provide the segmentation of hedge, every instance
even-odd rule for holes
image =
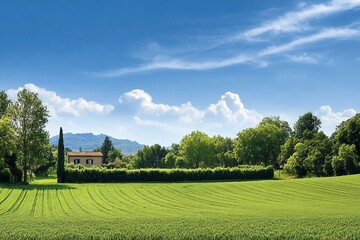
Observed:
[[[251,166],[239,166],[241,167],[227,168],[222,168],[204,169],[200,168],[196,169],[138,169],[134,170],[118,169],[92,168],[75,169],[73,168],[66,168],[64,174],[64,182],[70,183],[107,182],[167,182],[190,181],[209,180],[213,180],[262,179],[270,179],[274,177],[274,171],[273,167]]]

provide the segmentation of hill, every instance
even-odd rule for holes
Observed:
[[[169,183],[59,184],[43,181],[26,186],[16,185],[0,185],[0,239],[335,239],[360,239],[360,183],[360,174],[340,177],[314,178],[290,180],[247,181],[239,182],[197,182]]]
[[[95,135],[91,133],[79,133],[75,134],[71,133],[64,133],[64,144],[66,148],[69,148],[77,152],[81,146],[83,151],[90,151],[97,147],[101,146],[104,140],[107,135],[102,134],[98,135]],[[144,145],[140,144],[135,141],[131,141],[127,139],[117,139],[110,136],[109,137],[115,147],[121,149],[122,154],[134,154],[137,150],[142,149]],[[50,138],[50,144],[57,146],[58,142],[58,135]]]

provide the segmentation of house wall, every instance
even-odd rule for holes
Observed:
[[[100,166],[102,162],[102,157],[91,157],[89,156],[85,157],[81,157],[75,156],[77,157],[72,156],[67,158],[69,163],[74,163],[74,159],[80,159],[80,164],[81,164],[87,167]],[[86,164],[86,159],[93,159],[93,165]]]

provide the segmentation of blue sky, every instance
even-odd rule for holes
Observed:
[[[168,146],[193,130],[198,129],[211,135],[218,134],[233,137],[244,128],[256,126],[263,117],[277,115],[293,124],[301,114],[311,111],[322,120],[324,133],[331,134],[340,122],[352,116],[360,110],[360,80],[360,0],[296,1],[236,1],[214,1],[210,0],[188,1],[48,1],[44,0],[32,1],[5,0],[1,2],[0,13],[0,89],[5,90],[11,98],[15,98],[17,91],[24,87],[36,92],[48,107],[51,115],[48,126],[50,135],[56,135],[61,125],[65,132],[79,133],[84,132],[103,133],[119,138],[126,138],[146,144],[159,143]]]

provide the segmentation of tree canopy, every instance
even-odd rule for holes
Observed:
[[[48,151],[49,145],[49,135],[45,128],[49,116],[47,108],[42,103],[37,94],[25,89],[18,92],[17,99],[9,108],[9,113],[15,133],[14,135],[17,151],[17,156],[23,170],[23,179],[24,183],[28,183],[28,170],[32,170],[42,162]]]

